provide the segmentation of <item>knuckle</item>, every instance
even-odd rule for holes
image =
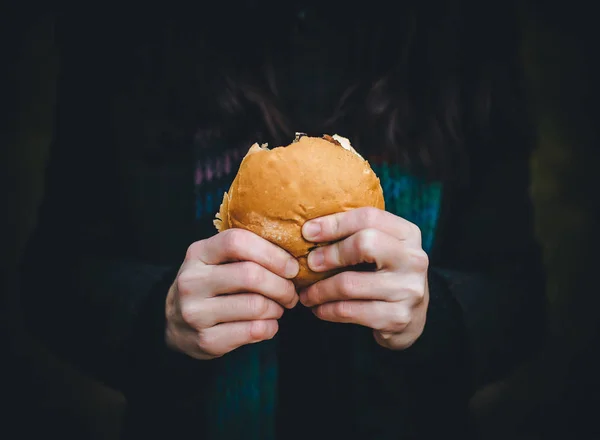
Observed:
[[[417,288],[415,287],[410,289],[409,294],[414,298],[416,303],[421,303],[425,298],[425,287],[421,287]]]
[[[354,308],[352,303],[348,301],[341,301],[334,304],[333,309],[335,315],[341,318],[350,318],[353,316]]]
[[[190,306],[188,302],[183,302],[180,306],[180,314],[183,321],[185,323],[189,325],[196,321],[197,311],[195,307]]]
[[[211,332],[204,331],[200,331],[197,335],[197,344],[198,348],[208,355],[214,357],[219,357],[224,355],[225,353],[222,352],[215,347],[216,339]]]
[[[192,244],[188,246],[185,256],[185,260],[191,260],[195,259],[197,255],[201,254],[201,250],[204,245],[205,240],[201,240],[199,241],[193,242]]]
[[[252,341],[259,341],[271,338],[272,337],[271,333],[270,328],[267,322],[258,320],[256,321],[252,321],[248,329],[248,339]]]
[[[411,251],[409,256],[410,258],[410,263],[413,268],[419,272],[427,272],[429,265],[429,257],[427,253],[421,249]]]
[[[411,222],[408,223],[410,237],[411,236],[416,237],[421,237],[421,231],[420,227],[416,224]]]
[[[178,293],[182,296],[189,296],[194,291],[193,287],[195,279],[189,272],[182,272],[178,277],[176,282],[177,288]]]
[[[338,289],[339,293],[345,298],[351,298],[356,296],[356,294],[360,289],[360,282],[356,276],[350,272],[345,272],[339,275],[338,284],[339,284]]]
[[[264,273],[261,267],[254,263],[250,262],[243,263],[240,273],[241,278],[242,276],[242,281],[245,286],[260,286],[264,280]]]
[[[377,208],[371,207],[363,208],[363,213],[362,213],[364,224],[368,227],[374,227],[381,223],[381,212]]]
[[[198,286],[202,284],[202,280],[203,276],[202,271],[193,270],[190,268],[183,270],[178,276],[176,282],[177,291],[180,296],[188,296],[192,294],[197,290]]]
[[[392,321],[392,325],[394,329],[401,329],[405,327],[410,324],[412,318],[412,314],[407,308],[403,307],[398,307],[393,316]]]
[[[286,265],[288,261],[287,256],[278,249],[265,249],[263,256],[266,267],[268,267],[280,274],[284,274],[286,269]]]
[[[356,246],[356,250],[359,254],[368,259],[374,259],[379,239],[379,232],[374,229],[364,229],[357,235]]]
[[[238,229],[230,229],[223,232],[223,241],[222,245],[225,251],[229,252],[233,252],[243,245],[247,242],[245,231]]]
[[[325,218],[321,220],[321,225],[323,229],[322,233],[329,234],[336,234],[340,227],[340,219],[338,215],[332,215]]]
[[[249,295],[247,298],[247,307],[250,312],[256,316],[261,316],[267,313],[269,309],[269,303],[265,297],[261,295],[255,294],[257,295]]]

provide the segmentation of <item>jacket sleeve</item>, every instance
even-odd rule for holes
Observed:
[[[20,270],[20,294],[23,318],[30,332],[59,355],[87,373],[120,390],[131,385],[137,366],[145,364],[144,375],[157,375],[175,359],[185,361],[167,350],[164,343],[164,302],[166,294],[179,266],[179,261],[144,261],[132,241],[126,206],[118,155],[110,128],[110,65],[102,62],[98,47],[87,43],[77,47],[72,37],[70,45],[61,47],[63,55],[59,83],[56,130],[45,175],[45,195],[40,207],[36,230],[30,240]]]
[[[529,163],[527,151],[508,154],[503,159],[491,161],[491,166],[483,167],[474,176],[470,188],[457,193],[445,229],[438,258],[432,262],[430,273],[431,310],[428,329],[421,342],[433,351],[442,352],[441,347],[435,350],[436,340],[443,340],[445,320],[452,319],[462,321],[471,373],[471,385],[475,388],[505,376],[540,346],[545,332],[545,279],[540,249],[534,235],[533,212],[529,192]],[[447,340],[444,347],[456,345]]]
[[[505,377],[542,345],[545,328],[545,309],[544,278],[540,253],[534,237],[531,206],[528,193],[528,162],[525,153],[497,160],[473,177],[470,187],[454,195],[437,254],[432,255],[429,272],[430,300],[424,332],[412,346],[403,351],[393,351],[376,346],[377,368],[391,391],[395,382],[403,389],[402,397],[392,393],[389,398],[408,402],[406,410],[412,413],[419,429],[432,438],[451,432],[467,432],[471,429],[467,403],[477,389],[485,384]]]
[[[529,192],[529,168],[528,151],[505,154],[503,158],[488,161],[474,173],[469,187],[455,192],[445,214],[447,218],[440,240],[438,253],[431,258],[429,276],[430,302],[425,330],[415,344],[398,357],[418,366],[423,373],[431,369],[429,379],[438,375],[443,382],[448,374],[454,374],[470,392],[487,383],[504,377],[541,346],[545,330],[545,279],[540,249],[534,235],[533,212]]]
[[[481,69],[490,90],[489,101],[465,102],[465,118],[475,121],[490,119],[485,128],[474,122],[464,128],[469,174],[466,184],[447,185],[439,234],[430,261],[429,281],[431,297],[426,327],[422,337],[400,357],[412,360],[425,371],[445,365],[456,374],[462,370],[471,392],[482,385],[505,376],[541,345],[545,329],[545,278],[541,250],[535,236],[533,204],[530,195],[530,176],[531,154],[535,139],[519,55],[519,29],[512,11],[514,1],[493,10],[506,19],[493,23],[470,20],[474,32],[482,38],[469,41],[472,64],[466,72]],[[447,373],[429,370],[431,377]],[[477,88],[477,81],[471,81],[468,88]]]

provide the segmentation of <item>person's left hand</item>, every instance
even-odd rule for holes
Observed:
[[[311,309],[317,317],[327,321],[359,324],[373,329],[376,342],[387,349],[400,350],[408,348],[420,337],[424,328],[429,298],[427,279],[428,257],[421,245],[421,233],[417,226],[388,212],[373,208],[360,208],[346,212],[323,217],[309,221],[303,227],[304,238],[312,242],[336,242],[316,249],[307,256],[310,269],[317,272],[341,268],[348,269],[312,285],[300,292],[300,302]],[[375,267],[374,271],[355,271],[351,266],[368,263]]]

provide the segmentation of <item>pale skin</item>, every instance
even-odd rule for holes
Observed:
[[[195,358],[205,360],[222,356],[241,346],[273,338],[278,330],[278,320],[287,308],[293,308],[299,301],[322,320],[358,324],[373,329],[374,340],[380,345],[393,351],[409,348],[423,333],[429,299],[427,280],[428,258],[421,246],[421,233],[417,226],[393,214],[373,208],[362,208],[313,220],[303,226],[303,235],[311,242],[337,242],[316,249],[309,255],[308,263],[313,271],[323,271],[370,262],[376,270],[363,272],[348,270],[316,283],[298,293],[290,280],[299,272],[296,260],[280,248],[245,230],[231,229],[191,245],[177,277],[169,291],[166,303],[166,342],[173,348]]]

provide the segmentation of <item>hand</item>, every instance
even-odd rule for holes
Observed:
[[[405,349],[412,345],[422,333],[425,323],[429,297],[427,281],[428,257],[421,247],[421,234],[417,226],[401,218],[384,211],[373,208],[361,208],[313,220],[303,225],[303,236],[311,242],[336,242],[316,249],[308,255],[308,264],[312,271],[324,271],[339,268],[347,268],[343,272],[316,283],[300,292],[300,300],[303,305],[310,307],[318,318],[328,321],[359,324],[373,329],[376,341],[382,346],[394,350]],[[374,271],[355,271],[350,267],[369,262],[375,267]]]
[[[219,357],[243,345],[270,339],[278,332],[278,320],[282,315],[285,308],[292,308],[297,304],[298,298],[293,284],[289,279],[295,277],[298,271],[298,263],[292,256],[277,246],[246,230],[231,229],[222,232],[208,239],[193,243],[190,247],[176,279],[169,291],[166,302],[166,341],[169,346],[197,359],[210,359]]]

